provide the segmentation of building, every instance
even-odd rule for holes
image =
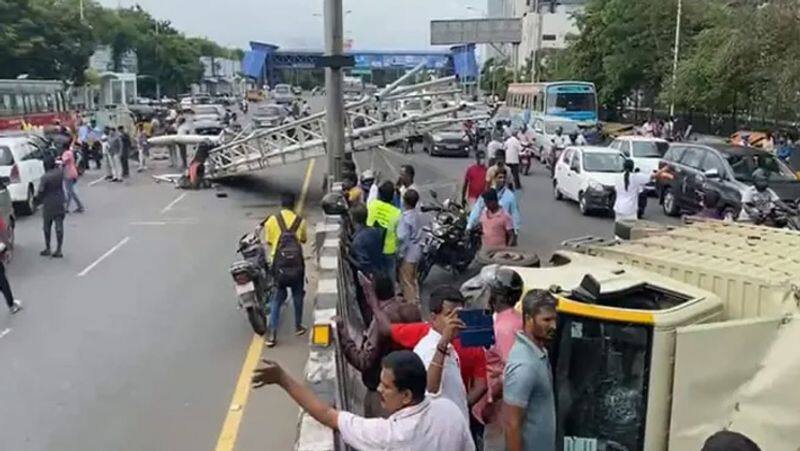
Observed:
[[[208,56],[202,56],[200,61],[204,68],[203,77],[200,84],[200,91],[206,93],[213,95],[222,94],[241,94],[239,91],[239,73],[241,66],[241,62],[237,60]]]
[[[486,53],[487,57],[502,58],[508,58],[510,64],[515,64],[517,68],[524,66],[527,59],[533,59],[537,49],[564,49],[568,44],[567,36],[579,32],[573,16],[582,10],[588,0],[487,0],[487,16],[493,18],[497,17],[518,18],[522,21],[522,39],[517,47],[509,44],[501,46],[487,46]],[[539,14],[535,13],[537,4],[539,5]],[[496,47],[502,50],[502,55],[497,51]]]

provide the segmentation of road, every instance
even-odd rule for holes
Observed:
[[[25,309],[13,317],[0,310],[0,425],[0,450],[144,450],[215,449],[227,416],[246,406],[230,406],[248,350],[257,349],[263,356],[280,360],[293,374],[301,374],[307,353],[307,337],[295,337],[290,333],[291,309],[284,309],[279,347],[264,351],[250,330],[244,315],[235,308],[235,296],[229,272],[237,238],[278,207],[279,193],[288,189],[300,193],[309,164],[302,163],[244,179],[218,189],[228,197],[217,197],[217,190],[180,191],[165,183],[156,184],[148,174],[135,174],[122,185],[96,180],[102,175],[92,170],[82,178],[78,190],[88,210],[84,214],[67,216],[64,260],[39,257],[42,246],[40,214],[18,220],[15,256],[7,271],[16,297],[22,300]],[[296,406],[278,390],[263,390],[250,396],[244,420],[232,429],[238,432],[237,450],[290,449],[295,437]],[[324,163],[319,161],[309,173],[308,214],[316,216]],[[307,296],[306,321],[310,315]]]

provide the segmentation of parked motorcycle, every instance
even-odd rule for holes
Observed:
[[[239,239],[237,253],[241,254],[242,260],[234,262],[229,269],[235,283],[234,287],[238,298],[238,308],[245,310],[249,321],[255,333],[263,336],[267,330],[268,303],[274,287],[272,276],[267,259],[266,249],[261,240],[262,228],[260,227],[252,232],[245,234]]]
[[[471,264],[481,247],[481,229],[467,230],[468,212],[464,206],[448,198],[442,203],[438,203],[438,196],[435,191],[431,191],[431,195],[437,204],[435,205],[422,207],[423,212],[431,212],[435,214],[434,218],[430,226],[423,228],[424,234],[422,241],[422,256],[418,265],[418,279],[421,284],[427,277],[433,266],[437,265],[450,271],[455,275],[463,274]]]

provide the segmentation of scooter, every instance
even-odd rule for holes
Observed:
[[[237,253],[241,254],[243,260],[234,262],[229,269],[235,284],[234,288],[238,298],[238,308],[245,310],[249,321],[255,333],[263,336],[267,330],[268,301],[272,293],[274,285],[266,254],[266,249],[260,239],[262,226],[253,231],[244,235],[239,239]]]
[[[532,146],[529,144],[523,144],[523,148],[520,154],[520,169],[523,175],[529,175],[531,167],[532,161]]]

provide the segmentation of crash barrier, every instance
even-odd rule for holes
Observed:
[[[340,409],[363,415],[366,390],[361,381],[359,373],[346,362],[339,345],[333,317],[338,315],[354,337],[360,337],[365,325],[357,308],[355,274],[346,260],[346,240],[341,240],[339,236],[347,234],[341,217],[326,215],[323,221],[316,225],[315,245],[318,274],[317,288],[313,308],[313,327],[309,355],[305,370],[305,381],[318,396]],[[328,451],[348,449],[337,435],[304,412],[300,412],[297,428],[296,451]],[[327,346],[316,344],[318,331],[327,327],[331,339]]]
[[[325,216],[322,222],[317,224],[315,230],[315,254],[318,270],[317,288],[313,306],[313,325],[309,353],[304,372],[305,382],[320,398],[333,405],[342,406],[338,392],[336,355],[338,347],[334,344],[314,344],[326,338],[315,336],[327,326],[332,330],[333,326],[332,318],[336,315],[338,296],[337,276],[338,256],[337,239],[340,228],[339,217],[333,216]],[[336,446],[336,438],[332,430],[316,421],[306,412],[301,409],[297,426],[297,436],[294,449],[298,451],[331,451],[342,448]]]

